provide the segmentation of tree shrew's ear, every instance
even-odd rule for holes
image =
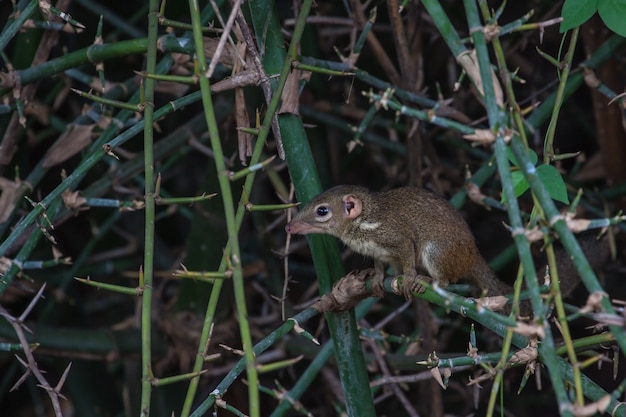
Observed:
[[[343,200],[344,216],[347,218],[354,219],[360,215],[362,211],[362,203],[361,199],[354,195],[348,194],[343,197],[342,202]]]

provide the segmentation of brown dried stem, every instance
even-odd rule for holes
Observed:
[[[11,389],[12,391],[18,388],[21,383],[25,381],[30,374],[34,375],[38,382],[40,387],[44,389],[50,397],[53,409],[56,417],[62,417],[62,412],[59,397],[64,398],[60,391],[64,383],[71,366],[67,367],[57,385],[53,387],[50,385],[39,368],[35,359],[30,345],[25,334],[24,329],[30,331],[24,324],[24,320],[32,310],[42,295],[45,288],[44,284],[24,311],[19,317],[13,317],[7,310],[0,306],[0,313],[11,325],[14,329],[26,357],[26,362],[17,356],[18,361],[24,365],[26,369],[24,374]]]

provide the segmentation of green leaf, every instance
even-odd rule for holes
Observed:
[[[516,159],[514,155],[509,147],[507,147],[507,153],[509,161],[514,165],[519,167],[519,166]],[[538,157],[536,153],[531,149],[527,150],[529,157],[534,165],[536,165],[538,161]]]
[[[512,172],[511,175],[513,185],[516,197],[521,196],[525,191],[529,189],[529,185],[521,171],[517,170]],[[502,203],[506,202],[503,192],[502,197]]]
[[[602,0],[598,5],[598,13],[608,28],[620,35],[626,37],[626,0]]]
[[[542,164],[537,167],[537,172],[539,177],[548,191],[552,199],[568,204],[569,204],[569,201],[565,184],[561,175],[554,166],[547,164]]]
[[[560,26],[560,32],[562,33],[575,27],[579,26],[588,20],[598,9],[599,0],[566,0],[562,9],[562,14],[563,20]],[[600,3],[608,2],[608,0],[603,0]]]

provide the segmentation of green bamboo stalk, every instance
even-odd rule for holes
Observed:
[[[82,193],[89,200],[89,196],[96,195],[100,195],[110,189],[111,183],[116,180],[122,183],[131,176],[139,173],[143,168],[143,158],[138,158],[129,161],[119,167],[116,171],[115,177],[105,178],[95,182],[85,189]],[[183,144],[186,140],[185,136],[180,135],[177,130],[170,135],[159,142],[155,153],[158,158],[162,158],[164,154],[171,152],[175,148]],[[86,260],[86,255],[92,247],[98,241],[93,238],[77,260],[75,260],[71,268],[66,274],[67,278],[64,282],[58,285],[58,288],[62,289],[66,288],[76,274],[77,268]],[[120,214],[119,212],[115,212],[104,224],[99,227],[99,233],[98,237],[102,237],[103,232],[111,227]],[[58,215],[54,216],[55,220],[66,218],[73,215],[73,210],[63,206]],[[193,118],[187,125],[186,129],[190,129],[191,134],[204,130],[204,122],[201,129]],[[5,273],[3,280],[5,283],[21,270],[15,265],[15,270],[11,269]],[[26,246],[32,246],[36,245],[39,235],[36,233],[32,233],[27,241]],[[53,297],[47,303],[44,310],[50,313],[56,301]],[[20,252],[15,258],[17,264],[26,259],[25,253],[31,252]],[[42,315],[49,318],[56,317],[52,314],[44,314]],[[120,207],[116,200],[115,207]]]
[[[103,98],[90,92],[84,92],[80,90],[73,88],[70,90],[82,97],[84,97],[98,103],[112,107],[123,109],[135,112],[139,112],[143,111],[143,103],[134,104],[130,104],[125,102]],[[104,90],[104,84],[103,87]]]
[[[500,77],[504,83],[508,106],[512,109],[512,118],[518,132],[523,143],[527,143],[526,134],[523,124],[520,108],[515,97],[511,77],[507,67],[502,46],[498,37],[493,39],[493,44],[496,58],[500,72]],[[483,14],[483,19],[487,20],[490,15],[489,9],[485,1],[481,0],[479,3]],[[567,323],[563,323],[565,329],[567,330]],[[502,161],[503,166],[509,162]],[[551,250],[552,246],[549,247]]]
[[[29,235],[28,241],[15,259],[19,261],[25,252],[23,251],[29,246],[35,244],[39,237],[39,233],[36,232]],[[98,140],[94,143],[92,147],[98,147],[98,142],[100,142],[99,146],[107,140],[108,135],[114,134],[118,128],[113,123]],[[37,178],[37,181],[27,181],[34,186],[43,175],[46,170],[41,168],[41,164],[37,164],[39,165],[33,170],[29,176],[29,179]],[[123,112],[119,114],[117,119],[121,121],[125,120]],[[18,234],[13,233],[10,237],[9,240],[20,237]],[[7,284],[7,275],[5,275],[5,279],[2,284]],[[36,208],[41,208],[45,209],[45,206],[40,205]],[[89,150],[86,154],[93,155]],[[5,286],[3,285],[0,289],[4,290]],[[27,223],[21,225],[28,227]],[[50,200],[55,204],[56,204],[56,201]],[[79,182],[77,178],[75,182]],[[163,60],[167,62],[167,59]],[[49,212],[52,210],[46,210]],[[24,227],[22,230],[26,230]],[[127,90],[132,90],[132,88]],[[10,279],[12,279],[11,275]]]
[[[74,279],[84,284],[92,286],[101,289],[119,293],[127,295],[142,295],[144,289],[139,287],[132,288],[124,286],[117,285],[105,283],[77,277],[74,278]]]
[[[475,0],[464,0],[464,5],[470,33],[476,50],[480,75],[484,92],[483,99],[486,106],[490,129],[495,132],[501,127],[500,124],[505,122],[502,111],[497,102],[493,83],[489,56],[482,24],[480,20]]]
[[[259,163],[254,164],[247,167],[237,172],[226,172],[227,177],[231,181],[235,181],[240,179],[250,174],[250,173],[258,171],[264,169],[268,165],[274,160],[276,156],[272,156]]]
[[[245,207],[249,211],[271,211],[282,210],[292,208],[297,206],[299,204],[295,203],[278,204],[272,205],[256,205],[251,203]]]
[[[73,184],[77,183],[93,164],[97,163],[104,154],[100,154],[101,148],[105,143],[115,143],[115,139],[111,140],[113,135],[117,134],[117,124],[111,123],[99,138],[92,145],[86,153],[90,157],[95,153],[99,153],[99,157],[95,159],[84,160],[74,173],[79,175],[73,175],[69,184],[71,189]],[[41,161],[31,172],[18,191],[16,200],[19,200],[23,194],[30,191],[30,187],[36,187],[43,176],[48,170],[41,167]],[[106,96],[113,98],[119,97],[120,93],[136,90],[136,84],[133,78],[123,86],[113,88]],[[199,99],[199,93],[195,93],[177,100],[173,104],[182,107]],[[165,56],[158,68],[159,73],[166,72],[171,64],[171,57]],[[8,242],[4,242],[0,251],[5,251],[9,243],[13,243],[18,236],[13,230]],[[116,116],[116,120],[123,122],[134,113],[130,112],[121,112]],[[3,284],[10,282],[13,278],[13,273],[6,275],[4,281],[0,282],[0,293],[7,287]],[[8,221],[0,225],[0,235],[10,226],[11,222]],[[85,116],[79,116],[75,122],[79,124],[84,123]],[[49,67],[56,68],[61,64],[62,58],[55,60],[56,64]],[[19,225],[18,231],[23,226],[27,227],[33,219]],[[173,36],[166,39],[160,38],[167,43],[173,39]],[[136,102],[138,96],[131,98],[130,102]],[[57,188],[54,192],[55,193],[64,191]],[[120,142],[121,144],[131,137],[127,137]],[[30,67],[26,72],[33,70]],[[208,20],[208,15],[203,17]],[[135,135],[139,131],[133,131]],[[22,260],[15,258],[18,262]],[[67,211],[63,211],[65,216]],[[36,238],[34,234],[31,238]],[[190,42],[181,42],[187,44]],[[50,202],[44,202],[46,205]],[[162,115],[170,113],[166,112]],[[87,165],[83,165],[86,161]]]
[[[67,271],[63,280],[57,284],[57,289],[61,291],[66,291],[67,287],[73,282],[73,277],[75,277],[79,268],[86,262],[88,256],[93,250],[96,245],[100,240],[114,225],[120,216],[120,211],[115,211],[99,226],[97,234],[90,239],[90,240],[73,262],[71,266]],[[53,318],[56,317],[52,312],[57,303],[57,299],[51,296],[41,308],[41,322],[53,322]]]
[[[408,107],[395,99],[395,91],[388,90],[382,94],[371,92],[364,94],[370,99],[378,102],[384,107],[395,111],[401,114],[420,120],[426,121],[432,124],[446,128],[455,130],[466,135],[470,135],[475,133],[476,129],[459,122],[446,118],[437,116],[429,112]]]
[[[515,194],[511,192],[510,187],[503,187],[507,201],[507,209],[510,221],[514,231],[514,236],[523,265],[527,286],[531,293],[531,300],[537,325],[542,326],[545,334],[539,347],[540,353],[548,369],[550,379],[563,416],[573,414],[565,409],[569,401],[563,381],[557,369],[557,358],[554,348],[554,341],[551,334],[551,330],[543,318],[544,307],[540,296],[534,264],[530,255],[530,246],[523,233],[524,229],[522,224]],[[476,4],[473,0],[464,0],[468,23],[476,49],[479,68],[490,125],[491,130],[497,133],[495,149],[499,172],[503,183],[511,181],[509,164],[504,141],[504,124],[506,119],[495,100],[489,56]],[[492,408],[495,398],[495,394],[491,399]]]
[[[370,85],[376,89],[381,90],[394,89],[395,94],[404,101],[416,104],[423,107],[429,108],[433,108],[437,106],[438,102],[421,95],[408,91],[404,90],[399,87],[378,78],[361,69],[350,67],[347,63],[341,62],[329,61],[306,56],[299,56],[298,58],[301,63],[305,65],[309,65],[317,68],[330,70],[337,74],[343,74],[343,76],[355,76],[360,80]]]
[[[197,69],[196,74],[199,78],[199,83],[206,120],[213,152],[224,209],[224,213],[228,232],[228,247],[225,253],[230,259],[233,275],[232,279],[234,287],[236,306],[246,365],[246,372],[249,389],[248,394],[249,412],[252,417],[259,417],[260,408],[257,370],[255,366],[255,357],[253,351],[252,339],[247,318],[247,311],[240,252],[238,238],[238,227],[236,223],[232,192],[228,178],[224,173],[226,172],[218,127],[214,112],[209,80],[207,74],[207,68],[202,39],[202,26],[200,20],[200,8],[197,0],[189,0],[189,5],[195,43],[196,47]]]
[[[563,383],[562,375],[558,368],[558,357],[555,352],[554,342],[549,325],[543,318],[545,308],[542,302],[537,283],[538,279],[535,271],[535,267],[530,250],[530,246],[525,236],[517,202],[512,186],[503,188],[507,201],[507,209],[511,226],[513,230],[513,235],[524,270],[527,286],[530,292],[535,319],[538,325],[544,326],[545,336],[539,346],[540,353],[544,362],[547,366],[552,384],[557,400],[562,407],[569,402]],[[499,137],[496,141],[495,148],[499,171],[503,184],[511,184],[509,163],[503,138]],[[572,415],[570,411],[563,415]]]
[[[576,397],[576,404],[579,406],[584,406],[584,395],[581,378],[582,368],[580,363],[576,354],[563,303],[560,287],[559,272],[557,266],[557,262],[553,245],[549,244],[546,249],[550,274],[550,278],[554,296],[554,301],[556,313],[556,318],[560,325],[560,331],[563,337],[564,343],[570,364],[573,370],[574,384],[574,389]],[[545,236],[544,241],[548,241],[549,237]]]
[[[353,310],[335,313],[326,313],[326,317],[333,340],[337,362],[346,400],[346,411],[349,416],[373,416],[375,412],[370,392],[367,373]],[[289,169],[299,201],[305,203],[322,191],[321,185],[301,120],[295,115],[282,114],[280,119],[281,129],[283,133],[285,152]],[[330,236],[312,235],[308,238],[321,293],[326,293],[330,291],[334,281],[344,275],[336,239]]]
[[[200,376],[207,371],[203,371],[199,372],[194,372],[182,374],[164,378],[153,378],[151,384],[156,387],[158,386],[162,386],[170,384],[188,380],[195,377]]]
[[[485,95],[484,98],[487,104],[487,111],[492,131],[498,131],[500,120],[505,123],[506,117],[502,109],[498,107],[495,98],[495,94],[492,82],[487,80],[491,80],[491,65],[486,45],[486,40],[484,36],[478,15],[478,11],[473,3],[466,2],[466,11],[468,20],[474,43],[477,49],[477,56],[479,65],[480,75],[483,80],[484,90]],[[499,146],[495,146],[498,170],[506,169],[507,173],[501,177],[502,188],[506,196],[514,195],[513,186],[509,170],[509,165],[508,161],[504,165],[504,160],[498,159],[497,151]],[[519,107],[515,101],[512,87],[510,77],[504,75],[505,83],[505,91],[511,95],[507,95],[510,107],[518,108],[516,114],[519,114]],[[491,18],[489,10],[484,1],[480,0],[478,4],[482,7],[483,20],[494,24],[497,22],[491,22]],[[516,281],[514,303],[515,309],[519,306],[518,302],[521,282]],[[516,200],[510,208],[515,215],[519,218],[519,208]],[[499,62],[501,74],[505,72],[506,65],[503,54]],[[493,39],[500,45],[498,38]],[[521,128],[521,118],[518,124]],[[507,344],[504,349],[508,348]]]
[[[435,25],[445,40],[448,46],[455,58],[467,50],[466,49],[463,44],[463,43],[444,10],[438,0],[424,0],[422,2],[428,13],[432,18]]]
[[[130,55],[145,53],[149,45],[147,37],[142,39],[134,39],[116,42],[108,44],[95,44],[48,61],[40,65],[16,71],[20,84],[23,86],[63,72],[63,71],[78,67],[82,65]],[[165,35],[159,38],[159,42],[164,52],[177,52],[191,54],[194,49],[194,44],[184,37],[178,38],[172,35]],[[12,91],[8,88],[0,88],[0,97]]]
[[[365,115],[362,119],[358,126],[355,130],[353,138],[350,140],[359,144],[363,144],[360,139],[369,127],[378,111],[378,105],[372,104]]]
[[[262,340],[257,343],[253,348],[253,353],[258,356],[274,344],[280,340],[293,329],[295,323],[303,323],[320,313],[312,308],[307,308],[293,317],[293,320],[288,320]],[[201,417],[214,405],[216,398],[226,392],[229,387],[247,367],[246,359],[242,358],[231,369],[228,373],[216,387],[208,398],[204,400],[191,415],[191,417]]]
[[[273,118],[279,106],[281,94],[285,85],[287,75],[291,69],[288,61],[283,60],[285,63],[282,68],[274,94],[262,123],[250,162],[251,166],[260,162]],[[198,346],[198,351],[194,365],[194,372],[203,368],[203,353],[208,340],[223,282],[219,279],[214,285],[209,300],[205,316],[205,322]],[[185,417],[189,416],[199,382],[199,378],[193,378],[189,385],[181,413],[181,417]],[[215,400],[222,392],[216,389],[193,413],[194,416],[199,415],[204,412],[213,405]],[[256,172],[251,172],[245,179],[242,196],[242,203],[244,196],[250,195]],[[236,216],[236,222],[239,228],[245,214],[245,204],[240,204]],[[223,273],[226,269],[227,263],[223,260],[218,270]],[[282,42],[275,47],[282,48]],[[229,249],[230,241],[225,248]],[[294,32],[294,36],[297,36],[297,32]],[[225,389],[230,385],[224,385]]]
[[[352,72],[348,72],[341,70],[333,70],[329,69],[301,63],[296,63],[298,64],[294,64],[294,68],[300,69],[304,71],[308,71],[313,73],[317,73],[329,76],[352,76],[356,75]]]
[[[585,395],[593,401],[598,401],[606,397],[609,394],[599,386],[591,379],[583,373],[581,373],[581,377],[585,391]],[[624,406],[624,402],[618,400],[623,392],[615,392],[610,396],[610,400],[606,412],[615,417],[622,417],[626,416],[626,407]],[[565,359],[559,357],[557,360],[558,365],[560,368],[560,372],[564,379],[572,382],[574,378],[572,367]]]
[[[501,26],[499,34],[494,39],[503,37],[503,36],[512,32],[526,30],[541,30],[540,23],[527,23],[534,14],[534,10],[531,10],[521,17],[508,23]],[[479,4],[481,4],[481,9],[483,8],[482,6],[483,0],[479,0]],[[502,3],[503,7],[506,3]]]
[[[492,416],[498,392],[503,393],[502,385],[504,377],[504,370],[507,368],[510,355],[511,344],[513,339],[513,330],[509,328],[503,338],[500,360],[497,365],[497,372],[492,386],[486,416]],[[515,307],[511,310],[515,313],[518,309],[519,297],[523,272],[523,268],[518,268],[518,276],[516,280],[514,300],[513,303]]]
[[[616,35],[615,34],[594,51],[594,52],[589,58],[580,64],[580,68],[597,68],[608,59],[626,42],[626,38]],[[525,121],[528,126],[535,128],[543,124],[551,115],[556,102],[556,92],[547,97],[538,108],[533,111],[526,119]],[[573,95],[584,82],[582,72],[578,69],[571,74],[563,92],[562,100],[564,101]]]
[[[189,197],[167,197],[155,196],[155,203],[159,205],[180,204],[192,204],[198,202],[209,200],[218,195],[214,193],[212,194],[203,194],[199,196]]]
[[[258,163],[275,113],[279,106],[281,94],[286,82],[287,76],[291,69],[291,62],[283,58],[277,85],[272,99],[268,107],[250,163],[253,164]],[[267,27],[262,24],[257,35],[257,41],[265,47],[264,51],[266,52],[264,62],[276,64],[270,58],[276,55],[275,47],[277,51],[282,50],[282,41],[276,38],[272,27],[272,35],[267,35]],[[221,287],[221,283],[219,280],[214,287],[210,297],[205,324],[199,345],[200,351],[193,370],[202,365],[200,355],[208,337],[208,328],[206,324],[211,322]],[[288,55],[293,56],[293,51],[297,50],[311,2],[303,3],[290,45]],[[198,384],[198,378],[193,378],[190,384],[181,416],[187,416]],[[208,409],[223,391],[217,389],[194,411],[193,416],[199,416]],[[243,193],[249,195],[255,173],[247,175]],[[256,9],[252,16],[263,17],[262,21],[266,23],[265,16],[274,15],[266,9],[263,13]],[[264,36],[268,36],[273,43],[270,47],[263,43]],[[240,209],[237,213],[238,224],[244,214],[244,210]],[[353,326],[353,334],[357,335],[356,326]],[[275,73],[266,67],[268,73]],[[250,7],[256,5],[251,2]],[[276,33],[280,33],[279,27]],[[360,345],[357,350],[360,352]],[[369,408],[373,410],[373,406]]]
[[[328,126],[347,133],[341,136],[345,138],[346,143],[351,137],[354,133],[354,128],[343,119],[330,113],[322,112],[305,105],[300,105],[300,111],[302,116]],[[376,145],[399,154],[406,154],[406,146],[402,143],[390,141],[388,138],[375,133],[366,131],[361,136],[364,142]]]
[[[208,282],[213,283],[217,280],[229,279],[232,278],[232,274],[230,271],[220,272],[202,272],[182,270],[178,270],[173,273],[173,275],[179,278],[189,278],[194,280]]]
[[[99,82],[100,82],[101,91],[104,93],[106,90],[106,84],[104,71],[104,67],[100,61],[96,65],[96,69],[98,73]],[[103,17],[104,16],[100,15],[96,32],[96,36],[94,40],[94,44],[101,44],[103,41],[102,31],[103,23]]]
[[[35,207],[30,211],[28,215],[21,220],[11,233],[0,245],[0,256],[3,256],[6,252],[17,240],[21,236],[28,231],[29,227],[33,224],[38,217],[42,215],[46,207],[50,206],[54,201],[59,199],[64,191],[70,188],[80,181],[85,174],[103,158],[107,155],[107,151],[103,147],[92,150],[88,155],[74,171],[59,185],[54,189]],[[192,102],[196,101],[201,97],[198,91],[182,98],[169,103],[154,113],[154,120],[158,120],[166,115],[171,113]],[[124,143],[143,130],[144,122],[140,121],[107,143],[112,149]],[[14,275],[10,275],[7,271],[0,283],[0,295],[5,290],[12,280]],[[35,234],[28,239],[33,239],[37,236]],[[103,135],[105,140],[107,136]]]
[[[342,71],[346,72],[355,71],[357,78],[377,89],[384,90],[394,87],[394,95],[405,101],[430,108],[435,106],[437,102],[421,96],[406,92],[359,69],[353,70],[343,63],[326,61],[308,57],[299,57],[302,62],[313,66],[327,68],[337,71]],[[525,143],[526,130],[523,126],[524,123],[532,129],[538,127],[548,119],[554,106],[556,93],[553,93],[543,101],[541,105],[536,109],[522,122],[521,117],[515,115],[517,128]],[[596,68],[613,54],[626,42],[626,38],[615,35],[610,38],[585,61],[580,65],[583,67]],[[581,72],[574,72],[568,81],[563,96],[564,100],[571,96],[583,83],[583,76]],[[478,172],[474,174],[471,181],[480,186],[490,177],[495,169],[495,165],[490,164],[481,166]],[[432,1],[425,1],[425,5],[431,14],[435,12],[441,15],[443,19],[448,19],[438,2]],[[466,190],[461,188],[451,200],[452,204],[457,208],[463,206],[466,196]],[[451,34],[450,48],[458,53],[463,51],[460,38],[454,34]],[[450,22],[440,24],[438,20],[434,20],[436,24],[447,30],[452,27]],[[606,197],[624,194],[619,188]],[[312,113],[303,106],[302,113],[311,118]],[[341,124],[334,122],[333,127],[343,128]],[[317,119],[326,123],[326,119]],[[391,103],[390,107],[394,108],[395,104]],[[493,42],[500,42],[497,38]],[[502,76],[505,80],[509,77]],[[507,97],[514,97],[512,94]]]
[[[513,137],[511,144],[511,148],[525,177],[529,183],[531,188],[545,213],[546,219],[558,234],[585,286],[590,293],[598,292],[604,293],[603,289],[596,277],[593,271],[573,234],[569,229],[563,218],[555,205],[541,180],[538,176],[534,165],[527,155],[524,146],[518,138]],[[620,327],[612,325],[608,326],[615,337],[616,341],[622,350],[626,350],[626,336]],[[606,312],[610,314],[615,313],[609,297],[605,295],[602,299],[601,303]]]
[[[144,255],[141,316],[142,352],[141,362],[142,366],[142,375],[140,409],[140,416],[148,417],[150,413],[151,394],[153,386],[151,382],[154,377],[152,370],[152,302],[153,282],[155,223],[155,187],[154,164],[154,96],[155,80],[147,78],[144,82],[144,125],[143,129],[144,135],[144,144],[145,206],[145,222]],[[158,21],[159,0],[150,0],[148,18],[148,41],[146,65],[146,73],[156,73]]]
[[[315,358],[309,365],[295,384],[286,394],[281,400],[270,416],[271,417],[281,417],[289,410],[293,407],[295,401],[299,400],[314,381],[316,377],[334,353],[334,343],[326,343],[317,354]],[[360,303],[355,309],[357,320],[361,320],[376,302],[376,299],[367,299]]]
[[[18,352],[18,353],[23,351],[23,346],[19,343],[6,343],[2,342],[4,343],[0,343],[0,351],[9,352]],[[29,347],[33,350],[34,350],[39,347],[39,344],[29,344]]]
[[[33,333],[27,333],[27,338],[31,343],[36,342],[43,348],[52,350],[68,352],[75,350],[95,356],[100,356],[104,359],[114,351],[122,356],[131,355],[137,355],[141,350],[141,341],[140,334],[134,329],[118,330],[108,329],[72,328],[65,326],[51,326],[43,324],[37,324],[33,325],[29,323],[29,328],[33,329]],[[0,323],[0,336],[9,340],[15,340],[15,332],[8,322],[3,319]],[[157,339],[153,347],[154,355],[163,356],[167,353],[168,347],[166,343]]]
[[[515,127],[523,142],[527,144],[526,131],[524,127],[520,108],[517,102],[514,91],[510,74],[511,74],[507,67],[504,52],[499,37],[495,37],[492,42],[500,74],[500,79],[503,82],[508,105],[511,110]],[[483,12],[483,20],[489,14],[488,7],[485,0],[480,0],[479,3]]]
[[[24,243],[15,257],[11,261],[10,267],[4,272],[0,281],[0,295],[8,287],[16,275],[17,275],[21,272],[23,263],[27,260],[43,235],[43,231],[44,227],[37,225],[40,227],[33,227],[26,242]],[[39,214],[33,217],[33,222],[39,221],[45,216],[54,217],[60,208],[61,203],[58,199],[57,201],[52,201],[48,204],[44,204],[41,202],[35,205],[32,211],[37,211]]]
[[[78,67],[81,65],[90,63],[92,58],[95,61],[101,61],[117,57],[146,52],[148,46],[148,42],[146,38],[142,39],[122,41],[112,44],[92,45],[89,47],[69,53],[61,57],[49,60],[42,64],[34,67],[30,67],[16,72],[22,86],[29,84],[62,72],[68,69]],[[0,88],[0,97],[10,92],[8,88]]]
[[[86,152],[87,156],[70,176],[63,181],[61,185],[56,188],[24,219],[13,229],[5,241],[0,244],[0,253],[4,254],[28,229],[31,225],[42,213],[44,209],[58,199],[65,190],[78,183],[88,171],[92,167],[106,155],[102,148],[105,143],[114,144],[115,140],[109,141],[118,131],[116,123],[111,123],[97,140],[91,146]],[[43,159],[35,167],[17,191],[16,200],[21,199],[24,194],[30,191],[30,187],[35,187],[41,180],[49,169],[43,167]],[[0,294],[4,291],[13,279],[17,270],[13,268],[5,273],[0,283]],[[28,236],[27,245],[35,245],[39,238],[39,234],[35,233]],[[121,111],[117,116],[117,120],[124,121],[133,113]],[[0,226],[0,230],[4,231],[11,224],[10,220]],[[22,258],[23,251],[14,258],[18,262],[23,262],[26,258]],[[111,91],[112,97],[119,93],[125,88],[118,88]],[[143,126],[143,121],[134,126],[137,130],[133,134],[138,133]],[[161,71],[169,67],[167,62],[172,60],[164,59],[165,65],[160,66]],[[122,143],[131,138],[132,135],[122,139]],[[78,123],[83,120],[82,116],[77,119]],[[130,100],[137,100],[138,93],[135,98]],[[133,85],[129,85],[132,92]],[[121,136],[130,132],[126,131]]]
[[[40,7],[41,11],[46,15],[50,13],[58,17],[75,28],[82,29],[87,28],[81,23],[72,18],[70,14],[62,10],[58,9],[45,2],[41,2]]]
[[[70,257],[63,257],[63,258],[43,260],[32,260],[24,262],[22,266],[24,270],[33,269],[43,269],[61,265],[69,265],[73,262]]]
[[[555,156],[553,143],[555,138],[557,122],[561,107],[564,101],[563,97],[569,76],[573,61],[574,54],[576,49],[579,30],[578,26],[571,31],[569,47],[563,64],[565,66],[560,74],[560,81],[556,93],[554,105],[544,141],[544,155],[543,157],[544,163],[549,163],[554,156]]]
[[[373,416],[374,410],[363,355],[360,344],[358,331],[353,311],[326,315],[335,348],[337,362],[346,400],[346,410],[349,416]],[[299,201],[306,202],[321,191],[321,187],[312,158],[302,122],[298,117],[292,114],[282,114],[279,119],[287,161]],[[333,280],[343,275],[341,261],[336,240],[328,236],[311,236],[309,241],[320,286],[320,292],[325,293],[331,290]],[[279,82],[284,84],[287,77],[283,77],[292,65],[288,57],[296,57],[297,50],[311,5],[312,0],[307,0],[302,3],[292,39],[284,61]],[[268,14],[261,14],[264,18]]]
[[[38,0],[31,0],[20,12],[14,20],[8,22],[0,34],[0,51],[4,51],[6,47],[10,41],[21,29],[24,24],[38,9]]]

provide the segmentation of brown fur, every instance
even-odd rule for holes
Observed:
[[[336,236],[354,251],[373,258],[380,277],[384,274],[384,264],[390,264],[395,272],[414,278],[417,274],[430,276],[442,286],[464,279],[470,280],[481,290],[486,290],[488,295],[500,295],[510,288],[498,280],[478,251],[472,233],[460,213],[444,199],[426,190],[413,187],[404,187],[378,193],[371,193],[364,187],[342,185],[330,189],[311,200],[286,227],[287,232],[295,234],[321,233]],[[319,218],[319,207],[329,210],[330,216]]]
[[[385,263],[391,265],[395,273],[414,279],[419,275],[427,275],[443,286],[464,279],[470,280],[479,290],[489,296],[512,293],[512,288],[498,279],[478,251],[474,238],[468,226],[458,211],[444,199],[426,190],[413,187],[403,187],[373,194],[363,187],[348,185],[342,185],[330,189],[314,198],[302,208],[285,229],[290,234],[322,233],[332,235],[340,239],[354,251],[374,259],[379,288],[374,290],[374,295],[383,296],[382,284]],[[580,239],[581,247],[594,269],[606,264],[609,254],[607,241],[598,240],[592,235],[583,235]],[[569,295],[581,280],[566,252],[559,248],[556,255],[563,296]],[[527,302],[522,304],[522,311],[529,313],[530,306]],[[416,288],[407,288],[407,297]]]

